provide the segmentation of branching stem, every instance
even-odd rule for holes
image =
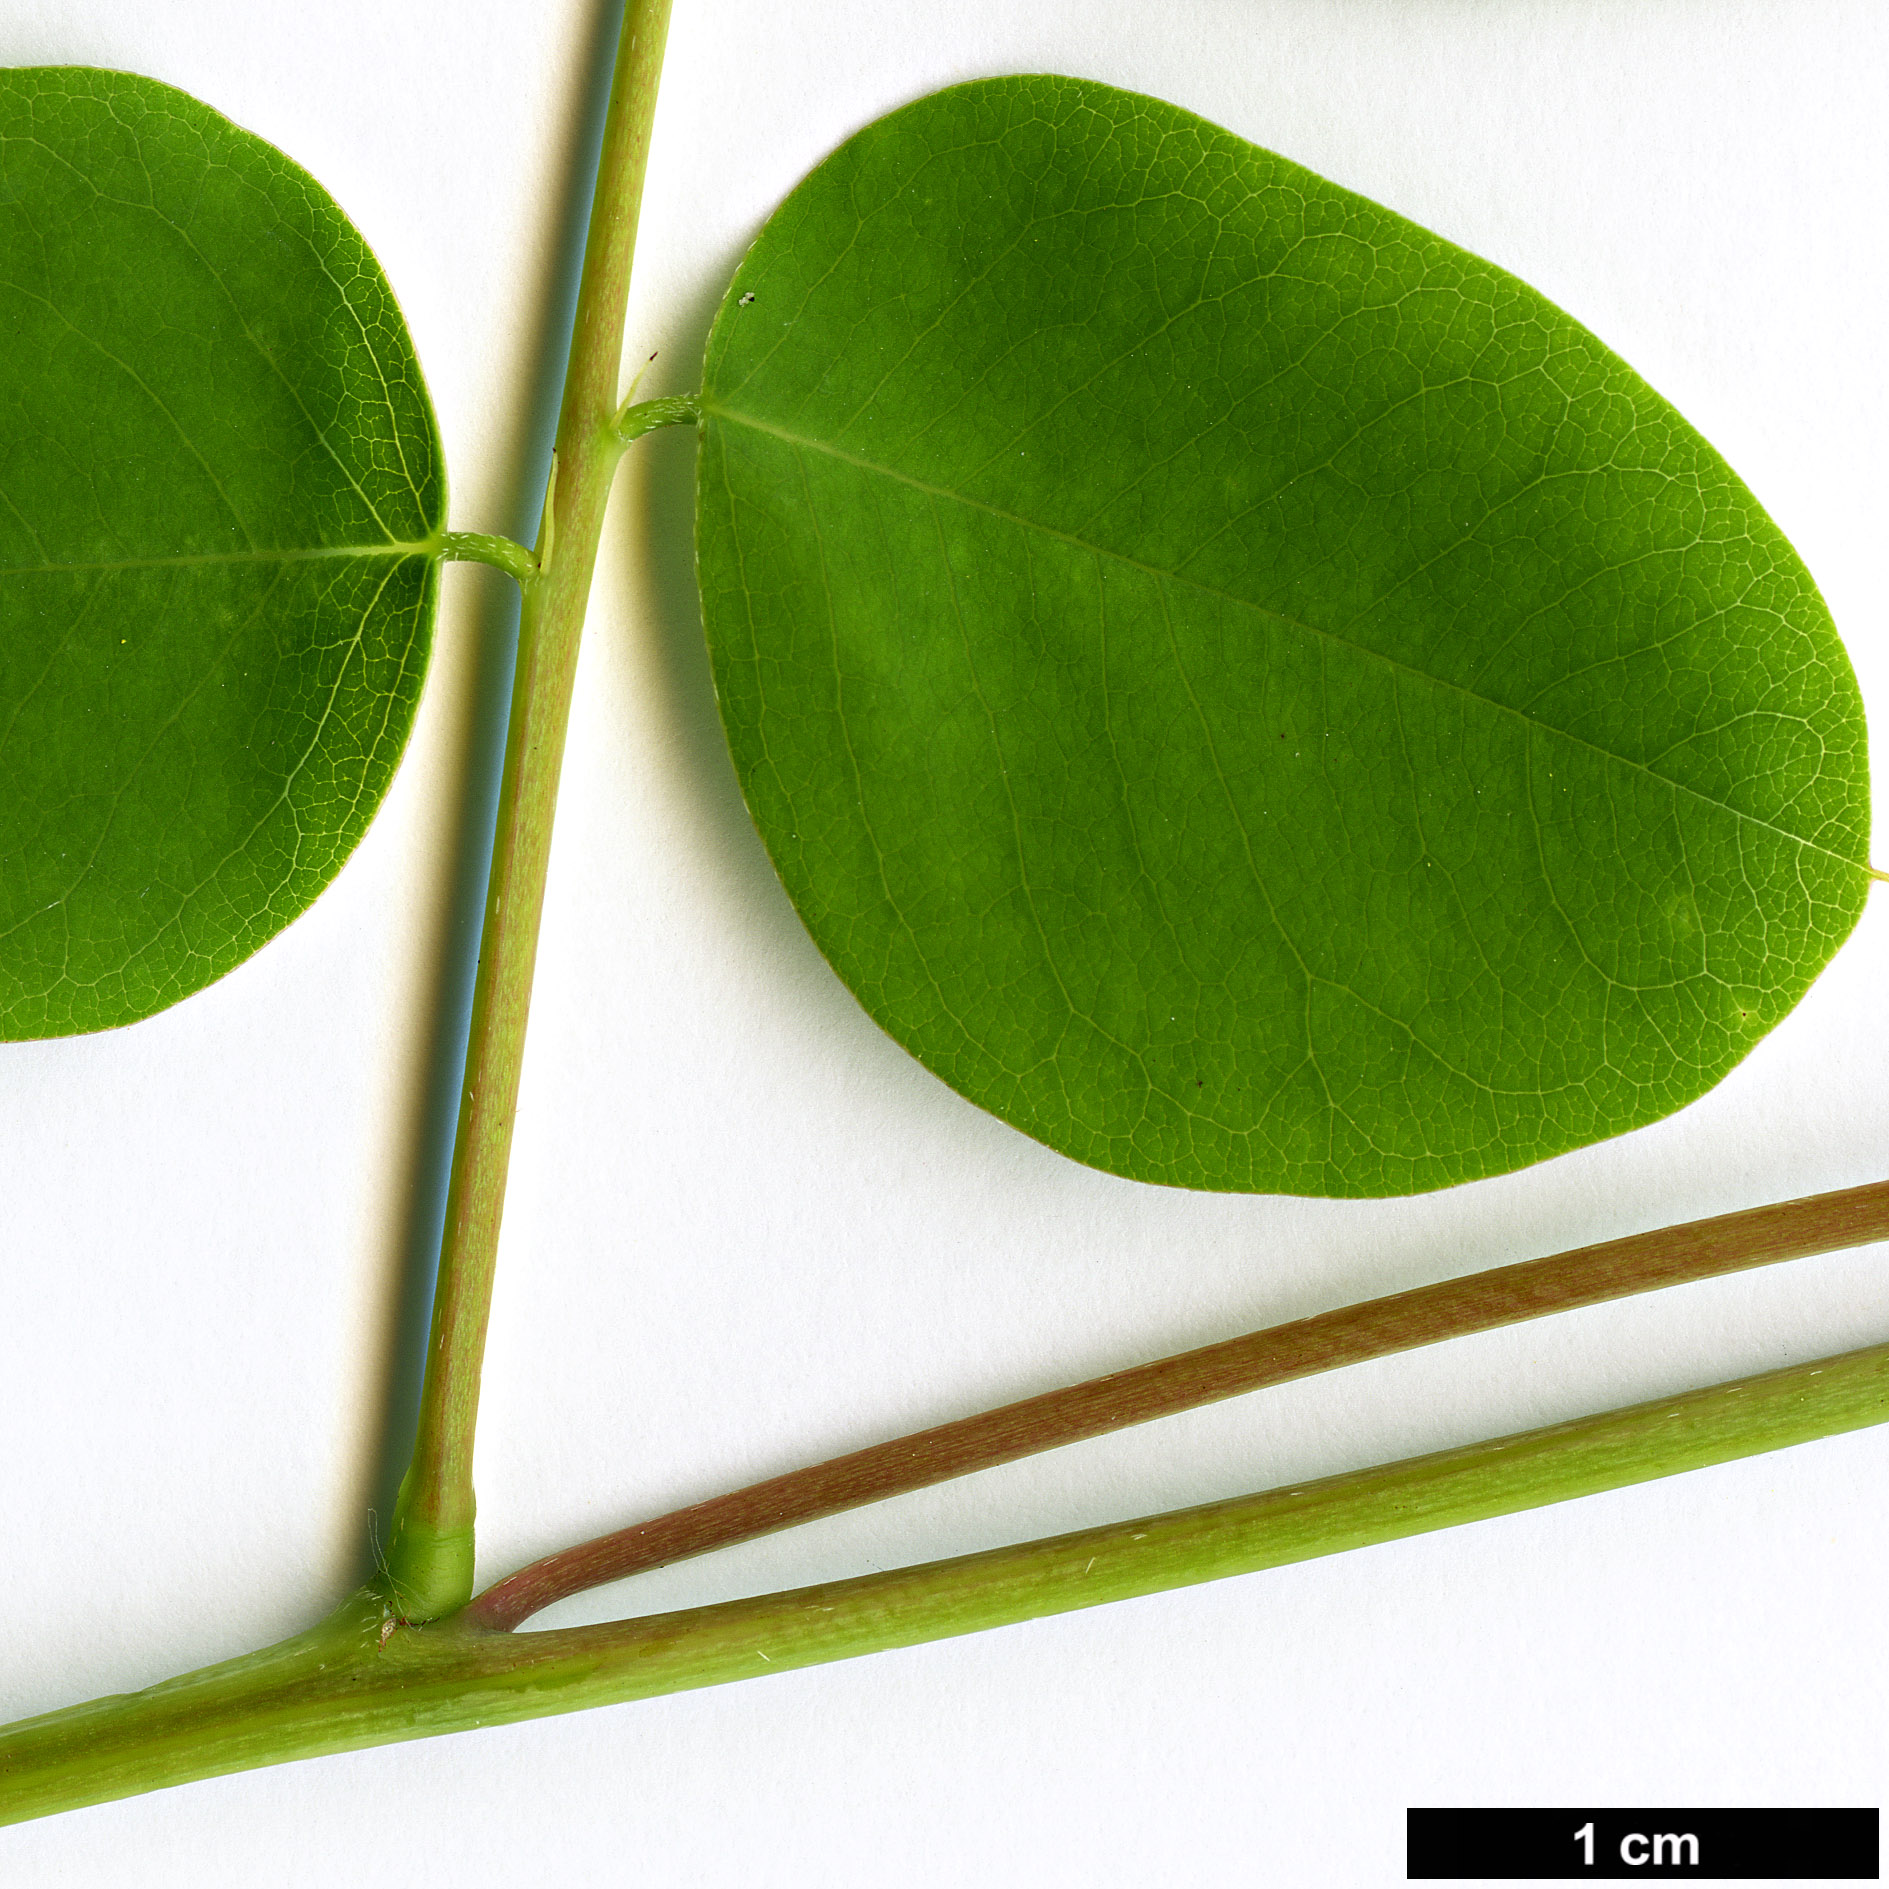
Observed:
[[[901,1647],[1312,1558],[1578,1497],[1862,1427],[1889,1418],[1889,1346],[1879,1346],[1622,1410],[1305,1484],[921,1566],[660,1616],[545,1632],[495,1633],[463,1614],[424,1628],[401,1628],[372,1589],[354,1597],[321,1626],[278,1647],[129,1696],[105,1699],[0,1731],[0,1824],[255,1766],[622,1702]]]
[[[456,1143],[414,1452],[397,1501],[388,1552],[388,1575],[405,1618],[429,1620],[463,1605],[472,1592],[474,1505],[472,1459],[480,1377],[555,806],[580,635],[609,491],[621,447],[618,429],[621,355],[631,264],[671,0],[627,0],[604,134],[538,555],[520,575],[523,594],[516,675]]]

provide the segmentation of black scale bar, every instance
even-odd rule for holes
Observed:
[[[1879,1811],[1874,1809],[1429,1809],[1407,1811],[1407,1880],[1562,1881],[1675,1878],[1745,1881],[1879,1881]]]

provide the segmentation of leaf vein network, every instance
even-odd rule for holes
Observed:
[[[1437,690],[1461,696],[1536,733],[1547,734],[1619,768],[1641,774],[1708,807],[1851,868],[1865,870],[1861,862],[1635,760],[1489,696],[1351,639],[1343,630],[1326,629],[1196,577],[1174,571],[986,501],[848,451],[828,441],[802,435],[707,398],[703,404],[703,418],[746,427],[795,448],[819,453],[934,498],[951,501],[1170,583],[1174,583],[1269,618],[1301,634],[1366,657]],[[1369,614],[1372,604],[1351,620],[1353,624]]]

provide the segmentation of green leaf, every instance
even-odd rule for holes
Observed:
[[[1499,1173],[1666,1115],[1711,1087],[1787,1012],[1857,920],[1867,888],[1867,774],[1862,709],[1849,663],[1802,563],[1719,455],[1599,341],[1523,283],[1385,210],[1169,105],[1086,82],[1038,77],[971,83],[873,124],[823,163],[774,215],[731,285],[708,344],[698,511],[699,580],[724,722],[753,818],[818,945],[880,1024],[961,1093],[1068,1155],[1123,1175],[1196,1187],[1372,1195]]]
[[[150,1015],[224,973],[300,914],[336,873],[382,797],[414,715],[434,613],[445,482],[436,425],[405,328],[378,264],[331,198],[280,153],[183,94],[144,78],[77,67],[0,72],[0,782],[0,1037],[24,1038],[105,1028]]]

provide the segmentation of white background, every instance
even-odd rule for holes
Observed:
[[[637,448],[610,516],[578,689],[488,1364],[478,1468],[483,1578],[568,1541],[870,1440],[1289,1316],[1674,1220],[1879,1178],[1889,1169],[1889,893],[1800,1009],[1720,1090],[1674,1121],[1520,1175],[1409,1202],[1328,1203],[1164,1193],[1077,1168],[962,1103],[868,1024],[803,935],[746,820],[716,726],[689,573],[690,441],[675,432]],[[982,1637],[660,1701],[253,1773],[0,1832],[0,1881],[12,1885],[751,1884],[1374,1884],[1401,1881],[1404,1807],[1425,1804],[1869,1804],[1885,1796],[1889,1429],[1547,1511]],[[1160,94],[1273,147],[1517,270],[1615,345],[1726,452],[1803,552],[1832,605],[1879,723],[1889,725],[1883,310],[1889,303],[1889,11],[1873,0],[821,0],[677,0],[629,332],[650,393],[689,391],[718,289],[774,202],[849,131],[941,83],[1011,70],[1065,70]],[[0,1717],[137,1686],[300,1629],[367,1572],[370,1509],[386,1510],[387,1382],[432,1198],[440,1004],[465,953],[461,806],[503,645],[503,580],[454,567],[420,725],[384,813],[333,889],[281,939],[210,991],[135,1029],[0,1054]],[[287,150],[325,182],[369,237],[403,301],[444,425],[458,528],[528,532],[547,425],[538,347],[555,305],[572,169],[597,56],[596,0],[0,0],[0,61],[119,65],[178,83]],[[1878,1250],[1561,1318],[1279,1390],[655,1575],[546,1616],[545,1624],[663,1608],[940,1556],[1423,1451],[1889,1337]]]

